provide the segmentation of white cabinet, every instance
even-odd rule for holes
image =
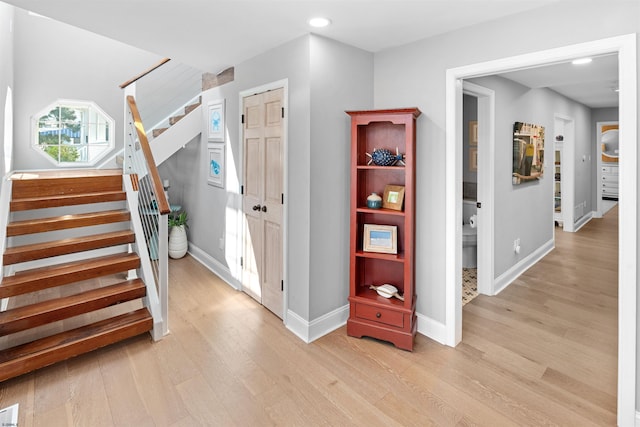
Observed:
[[[602,177],[602,197],[612,199],[618,199],[618,165],[604,165],[601,167]]]
[[[555,150],[554,173],[554,221],[561,224],[563,223],[562,200],[562,152],[561,148]]]

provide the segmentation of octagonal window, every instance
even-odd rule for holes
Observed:
[[[57,102],[48,106],[34,116],[35,137],[33,144],[33,148],[55,164],[61,166],[68,166],[93,165],[114,148],[114,120],[94,103],[89,101],[80,101],[58,100]]]

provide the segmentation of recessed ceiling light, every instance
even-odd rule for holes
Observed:
[[[329,19],[322,17],[316,17],[309,20],[309,25],[316,28],[320,28],[328,26],[331,22]]]
[[[592,62],[592,58],[588,58],[582,58],[574,60],[572,62],[573,65],[582,65],[587,64]]]

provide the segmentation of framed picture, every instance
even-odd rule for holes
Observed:
[[[403,207],[404,194],[405,190],[404,186],[394,185],[386,185],[385,188],[383,198],[383,208],[402,211]]]
[[[469,170],[472,171],[477,171],[478,157],[478,155],[477,148],[470,148],[469,151]]]
[[[472,146],[477,146],[478,140],[478,133],[477,129],[478,123],[477,121],[470,121],[469,124],[469,145]]]
[[[207,168],[208,172],[207,179],[207,184],[218,187],[224,188],[225,184],[225,144],[216,143],[214,144],[209,144],[208,149],[208,163]]]
[[[382,225],[368,224],[364,224],[363,252],[370,252],[397,254],[397,226]]]
[[[210,141],[223,142],[225,141],[225,99],[212,101],[208,105],[208,138]]]

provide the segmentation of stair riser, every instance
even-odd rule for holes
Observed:
[[[4,265],[8,265],[40,259],[75,253],[126,244],[132,243],[136,240],[132,231],[125,234],[122,233],[116,236],[106,236],[87,241],[79,241],[72,239],[68,239],[56,242],[54,246],[40,247],[15,253],[9,252],[5,253],[3,259]]]
[[[71,340],[64,344],[65,338],[53,337],[47,341],[64,341],[59,345],[52,345],[37,352],[33,352],[25,349],[23,354],[19,354],[21,349],[10,351],[10,357],[3,357],[4,362],[0,363],[0,382],[32,371],[100,348],[149,331],[153,328],[153,320],[149,317],[123,325],[112,331],[106,331],[95,336],[89,336],[85,339],[80,341]],[[64,337],[65,333],[60,335]]]
[[[48,275],[44,275],[25,282],[12,283],[5,279],[5,283],[0,286],[0,298],[5,298],[37,291],[44,289],[60,286],[80,281],[87,280],[107,275],[125,272],[129,270],[137,269],[140,265],[140,259],[134,258],[115,262],[91,268],[84,269],[70,273],[66,272],[53,272]],[[20,274],[14,277],[20,278]]]
[[[97,296],[94,298],[89,295],[80,295],[70,298],[59,307],[55,307],[51,304],[42,308],[39,312],[17,318],[10,312],[0,313],[0,336],[4,336],[40,326],[45,324],[54,322],[109,307],[121,303],[144,297],[146,294],[146,288],[142,285],[128,290],[108,295]]]
[[[122,174],[110,176],[95,176],[71,178],[52,178],[28,180],[14,180],[12,184],[12,199],[39,197],[48,197],[98,192],[103,191],[120,191],[123,189],[122,182]]]

